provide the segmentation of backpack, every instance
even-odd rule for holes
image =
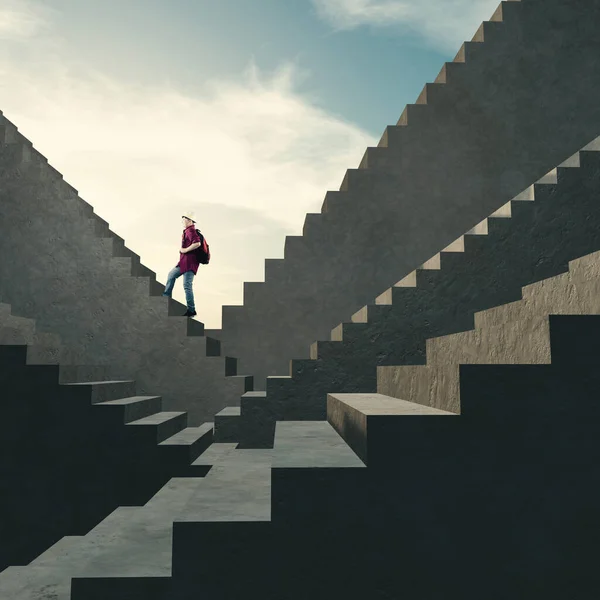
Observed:
[[[200,238],[201,245],[194,251],[199,260],[200,264],[209,264],[210,258],[210,253],[209,246],[207,243],[205,238],[197,228],[196,232]]]

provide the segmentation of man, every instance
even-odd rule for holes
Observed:
[[[194,276],[197,272],[199,265],[199,261],[197,255],[193,251],[201,245],[200,239],[196,231],[195,222],[191,217],[194,213],[188,213],[189,216],[182,216],[182,221],[184,228],[182,239],[182,246],[180,249],[180,258],[178,264],[169,272],[165,289],[163,296],[171,297],[175,281],[179,276],[183,275],[183,287],[186,295],[187,311],[183,316],[192,317],[196,315],[193,291],[192,287]]]

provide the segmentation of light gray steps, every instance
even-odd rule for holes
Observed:
[[[187,446],[210,433],[213,429],[213,423],[206,423],[198,427],[187,428],[164,441],[159,444],[162,446]]]
[[[357,455],[368,465],[375,464],[377,459],[384,459],[389,457],[378,455],[377,437],[383,435],[378,429],[382,422],[391,419],[414,417],[447,416],[457,416],[453,413],[440,410],[427,406],[377,393],[371,394],[329,394],[327,400],[327,420],[339,435]],[[370,462],[370,448],[372,457]]]
[[[65,536],[59,540],[51,547],[29,563],[30,566],[46,566],[56,560],[60,556],[64,554],[68,551],[72,551],[72,547],[80,542],[84,536]]]
[[[41,565],[33,566],[11,566],[0,573],[0,597],[7,600],[71,600],[71,583],[69,574],[57,576],[55,569]]]
[[[7,577],[0,573],[0,596],[11,584],[15,600],[25,600],[28,594],[41,593],[43,588],[56,590],[55,600],[69,600],[71,577],[158,577],[171,575],[173,521],[191,522],[221,520],[268,520],[270,512],[270,451],[229,451],[205,478],[173,478],[143,507],[119,508],[85,536],[70,543],[64,543],[39,557],[35,567],[25,567]],[[28,589],[18,596],[19,579],[29,579]]]
[[[327,421],[281,421],[276,424],[273,469],[289,469],[296,468],[300,469],[343,468],[357,468],[362,469],[366,467],[357,454],[344,440]]]
[[[570,269],[567,273],[526,286],[523,300],[477,313],[475,330],[427,339],[427,364],[382,367],[378,368],[378,392],[410,401],[460,413],[460,387],[459,368],[461,364],[552,364],[549,315],[554,314],[579,315],[600,314],[600,251],[591,255],[569,262]]]
[[[222,521],[224,525],[236,521],[268,522],[271,517],[271,472],[274,450],[234,450],[234,444],[214,444],[206,451],[203,461],[215,464],[206,478],[173,478],[143,507],[127,507],[117,509],[85,536],[62,540],[37,558],[32,564],[8,575],[0,574],[0,595],[10,589],[14,600],[34,599],[45,590],[52,590],[55,594],[53,600],[70,600],[70,578],[151,577],[171,576],[173,528],[175,521],[181,526]],[[279,435],[278,453],[290,453],[294,456],[286,461],[281,455],[278,462],[281,469],[314,465],[325,467],[365,467],[356,456],[340,439],[328,423],[300,423],[299,428],[293,424],[284,424],[288,435]]]
[[[271,512],[271,472],[272,450],[234,450],[229,452],[219,461],[215,463],[208,474],[203,480],[204,485],[196,489],[178,518],[177,522],[252,521],[269,521]]]
[[[319,523],[335,528],[334,523],[342,521],[347,524],[356,517],[348,514],[347,510],[368,487],[367,470],[363,461],[326,420],[320,421],[279,421],[276,425],[273,448],[272,485],[272,520],[274,525],[309,531]]]
[[[11,306],[3,303],[3,313],[0,317],[0,325],[3,327],[8,327],[17,329],[21,331],[25,334],[34,335],[36,327],[35,320],[24,317],[16,316],[11,313]]]
[[[215,442],[208,447],[192,464],[192,466],[199,467],[211,467],[221,461],[226,459],[237,447],[237,443],[217,443]]]

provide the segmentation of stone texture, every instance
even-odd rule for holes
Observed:
[[[599,146],[597,142],[568,160],[569,167],[559,166],[487,219],[449,245],[376,299],[376,304],[367,305],[353,315],[352,322],[342,323],[331,331],[331,341],[317,341],[310,348],[311,359],[294,359],[290,365],[290,377],[267,377],[267,392],[253,392],[241,397],[240,447],[272,447],[275,421],[283,419],[298,420],[325,419],[327,393],[364,393],[377,391],[377,367],[388,365],[416,365],[425,363],[426,338],[471,329],[476,311],[519,299],[522,286],[567,270],[569,260],[600,248],[600,217],[596,209],[598,190],[600,186],[600,154],[590,148]],[[458,410],[457,406],[444,405],[445,410]],[[411,371],[419,375],[420,369],[416,368]]]
[[[577,317],[570,318],[566,315],[585,315],[589,327],[595,322],[593,315],[600,315],[600,253],[594,253],[570,262],[570,269],[567,273],[532,284],[525,288],[522,300],[475,314],[476,329],[451,335],[427,339],[427,364],[416,366],[387,366],[378,368],[378,392],[413,402],[457,413],[461,412],[460,393],[460,369],[463,364],[551,364],[553,356],[551,340],[553,319],[563,327],[569,320],[577,322]],[[565,315],[562,322],[551,315]]]
[[[191,425],[199,426],[228,404],[239,403],[240,395],[252,388],[252,377],[237,377],[235,360],[221,355],[221,341],[203,335],[203,323],[181,317],[186,307],[160,295],[164,289],[156,278],[108,227],[47,162],[6,118],[0,117],[0,255],[10,255],[12,260],[0,262],[0,298],[12,306],[13,313],[36,319],[38,332],[59,334],[64,348],[82,364],[105,365],[113,378],[134,377],[142,394],[159,393],[169,411],[188,411]]]
[[[504,3],[492,22],[479,30],[475,41],[464,44],[453,63],[446,63],[435,84],[428,84],[415,105],[408,105],[396,126],[387,128],[378,148],[368,148],[360,169],[349,169],[339,192],[327,192],[319,224],[308,214],[305,235],[287,238],[284,267],[267,283],[270,293],[242,307],[224,307],[221,339],[227,352],[239,358],[239,369],[255,375],[255,389],[264,390],[267,375],[286,375],[290,359],[308,358],[308,344],[328,336],[329,330],[428,259],[600,134],[600,108],[595,100],[600,82],[596,76],[600,44],[595,25],[600,17],[600,0],[530,0]]]

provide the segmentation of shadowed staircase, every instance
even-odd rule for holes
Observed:
[[[0,513],[0,569],[10,564],[24,564],[65,534],[84,533],[118,506],[143,504],[173,476],[204,477],[210,468],[205,451],[213,443],[213,422],[208,422],[196,427],[187,427],[186,412],[162,411],[161,396],[137,395],[135,382],[130,380],[111,380],[107,375],[107,365],[81,365],[70,351],[64,348],[58,335],[37,331],[35,321],[11,314],[11,306],[0,302],[0,375],[2,394],[2,421],[7,424],[0,443]]]
[[[561,163],[599,133],[597,64],[600,0],[524,0],[504,3],[419,98],[385,134],[380,148],[368,149],[359,170],[349,170],[339,193],[328,192],[321,217],[307,216],[303,238],[287,238],[285,261],[270,261],[266,285],[245,285],[247,306],[226,308],[222,331],[196,345],[180,327],[154,304],[152,274],[133,274],[135,257],[113,255],[119,240],[89,242],[89,234],[110,233],[101,222],[86,231],[90,211],[5,119],[0,153],[0,216],[16,224],[10,236],[32,235],[52,260],[39,267],[26,247],[15,264],[0,263],[0,283],[27,272],[30,289],[0,288],[1,296],[26,316],[40,315],[40,330],[4,310],[7,326],[0,329],[4,399],[13,428],[0,441],[7,460],[0,481],[36,482],[56,505],[60,486],[83,480],[69,489],[85,516],[84,498],[102,498],[104,481],[144,506],[103,507],[84,531],[62,526],[69,533],[29,563],[0,571],[0,597],[15,600],[232,600],[258,594],[263,600],[534,599],[597,599],[600,589],[596,552],[600,538],[599,404],[600,316],[599,159],[597,139]],[[227,406],[215,371],[230,364],[215,349],[239,350],[243,365],[257,364],[259,378],[280,367],[285,357],[378,294],[377,299],[311,347],[311,359],[292,360],[289,377],[268,377],[266,391],[245,390],[239,406]],[[127,419],[139,378],[166,388],[171,410],[180,401],[215,412],[212,444],[199,455],[190,446],[183,413]],[[180,385],[173,365],[196,370],[191,386]],[[44,226],[17,218],[34,210],[43,211]],[[21,509],[14,531],[26,526],[34,505]],[[358,234],[367,248],[359,263],[352,251]],[[55,479],[59,460],[68,465],[66,477]],[[166,484],[150,498],[158,472]],[[194,389],[203,382],[205,396],[195,402]],[[123,459],[113,483],[107,472]],[[81,293],[75,315],[71,288]],[[64,265],[80,251],[71,271]],[[171,445],[182,451],[165,459]],[[0,250],[15,243],[0,239]]]
[[[525,287],[522,300],[475,314],[477,329],[427,341],[428,348],[438,348],[426,366],[380,367],[380,372],[394,368],[400,386],[402,373],[418,369],[431,372],[446,361],[460,385],[460,415],[421,403],[431,391],[431,378],[405,378],[411,389],[396,388],[402,399],[381,394],[329,394],[326,421],[278,422],[273,449],[238,450],[231,444],[213,444],[218,457],[205,479],[173,479],[143,507],[118,509],[86,536],[65,538],[26,567],[12,567],[0,574],[0,593],[15,600],[36,599],[51,591],[55,600],[135,599],[156,600],[187,600],[199,595],[230,600],[251,589],[270,600],[392,598],[404,595],[425,599],[445,597],[480,598],[482,588],[487,598],[552,598],[564,596],[591,599],[600,589],[593,550],[599,540],[597,506],[600,496],[600,447],[597,442],[600,329],[599,309],[600,251],[570,262],[568,272]],[[456,385],[439,378],[433,402],[439,406],[456,407]],[[460,567],[466,563],[473,569],[467,576]]]

